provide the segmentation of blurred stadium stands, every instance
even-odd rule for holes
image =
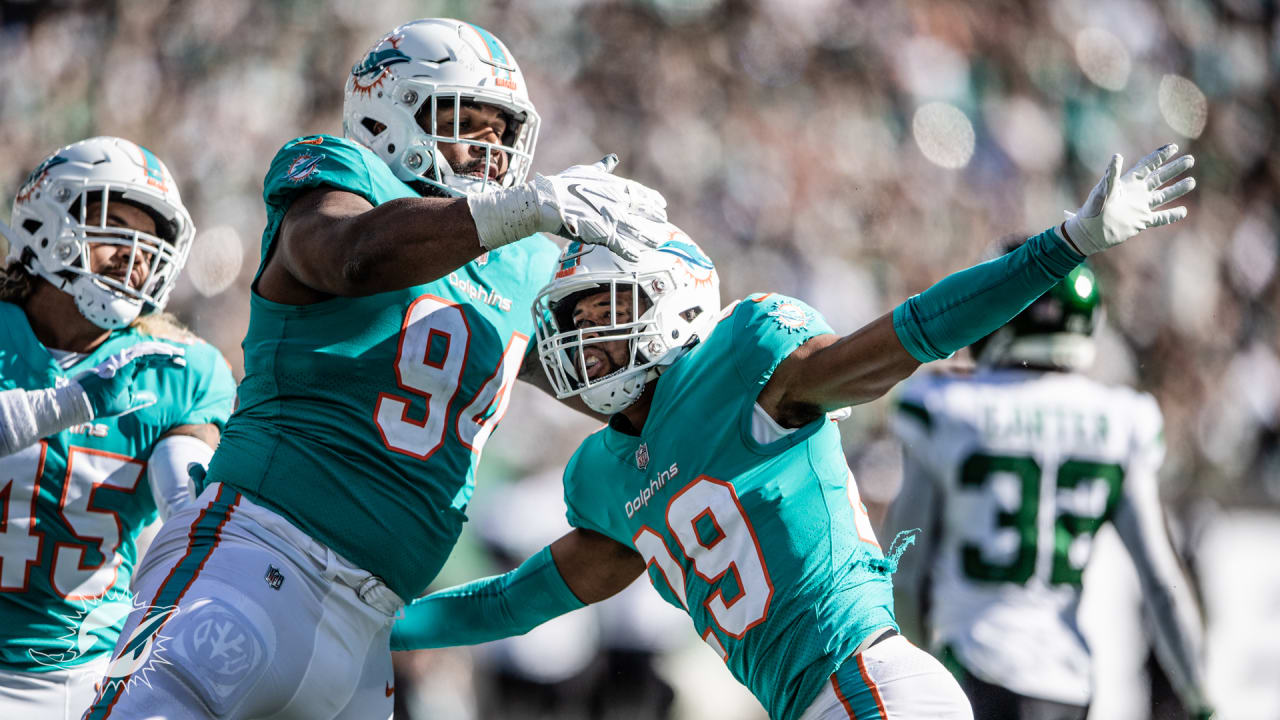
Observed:
[[[1199,188],[1189,201],[1189,220],[1145,235],[1096,261],[1109,309],[1096,375],[1153,392],[1166,415],[1165,496],[1190,527],[1217,527],[1247,506],[1251,523],[1194,537],[1218,538],[1217,554],[1274,536],[1280,491],[1280,285],[1276,276],[1280,250],[1280,9],[1267,0],[1065,0],[1050,2],[766,0],[279,1],[0,1],[0,195],[10,199],[29,170],[59,145],[100,133],[125,136],[152,148],[173,170],[201,233],[170,307],[223,351],[239,372],[251,281],[262,231],[261,178],[275,150],[294,135],[340,131],[342,84],[353,61],[388,29],[412,18],[443,14],[475,22],[501,36],[520,60],[544,123],[534,168],[546,173],[617,151],[623,173],[663,191],[671,216],[718,260],[726,300],[761,289],[807,298],[847,333],[938,278],[980,258],[989,242],[1008,232],[1037,232],[1079,205],[1114,150],[1132,160],[1170,139],[1196,155]],[[523,389],[486,459],[482,481],[495,485],[559,467],[591,424]],[[862,407],[844,425],[847,448],[869,504],[883,506],[897,489],[897,451],[885,437],[886,400]],[[1239,563],[1216,563],[1188,543],[1207,598],[1222,595]],[[480,541],[472,540],[448,568],[445,581],[489,571]],[[1280,717],[1280,699],[1262,692],[1223,719]],[[1263,664],[1259,682],[1280,685],[1274,650]],[[1211,660],[1231,662],[1230,641],[1212,639]],[[1240,681],[1223,666],[1210,668],[1216,688]],[[1254,580],[1270,592],[1273,617],[1279,583]],[[463,652],[458,677],[468,677],[473,654]],[[501,502],[501,492],[489,492],[475,502]]]

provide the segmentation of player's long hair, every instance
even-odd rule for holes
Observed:
[[[162,339],[186,343],[196,342],[199,338],[172,314],[167,312],[154,312],[138,316],[129,326],[141,333]],[[0,271],[0,301],[7,302],[20,306],[24,305],[36,287],[37,279],[16,259]]]
[[[12,303],[19,306],[23,305],[34,289],[35,285],[34,278],[20,262],[16,260],[0,271],[0,301]]]

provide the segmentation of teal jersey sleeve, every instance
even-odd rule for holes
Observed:
[[[802,301],[780,294],[753,294],[731,308],[731,316],[724,321],[732,322],[735,352],[734,357],[739,374],[746,383],[764,385],[780,363],[796,349],[812,338],[834,332],[821,314]]]
[[[376,202],[370,166],[365,157],[367,150],[348,140],[326,135],[314,135],[298,138],[285,144],[273,158],[264,181],[264,199],[268,206],[288,206],[296,196],[311,188],[326,186],[360,195],[372,203]]]
[[[358,195],[376,206],[391,199],[415,196],[411,188],[396,178],[388,166],[368,149],[350,140],[329,135],[311,135],[298,138],[285,144],[273,158],[263,183],[263,195],[267,212],[267,223],[261,249],[263,262],[268,257],[283,218],[296,198],[304,192],[317,187],[329,187]]]

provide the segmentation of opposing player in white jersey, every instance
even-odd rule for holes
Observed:
[[[148,150],[121,138],[96,137],[62,148],[38,166],[16,196],[0,278],[0,718],[74,719],[88,707],[131,605],[128,587],[136,557],[136,534],[154,518],[191,501],[187,464],[208,462],[233,402],[234,383],[221,355],[160,313],[189,252],[195,231],[166,167]]]
[[[931,374],[918,377],[904,388],[893,425],[904,446],[904,482],[887,521],[887,530],[922,527],[918,549],[904,557],[894,584],[898,615],[904,629],[925,643],[956,673],[974,706],[975,717],[1016,720],[1084,720],[1091,699],[1090,653],[1077,622],[1082,575],[1096,530],[1112,521],[1135,563],[1157,632],[1157,649],[1163,665],[1191,711],[1208,716],[1200,669],[1200,629],[1196,606],[1165,533],[1156,476],[1164,453],[1160,410],[1151,395],[1098,383],[1080,373],[1092,363],[1095,348],[1092,336],[1101,314],[1099,289],[1093,272],[1083,264],[1001,329],[972,346],[978,366],[972,374]]]

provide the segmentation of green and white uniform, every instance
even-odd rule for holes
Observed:
[[[889,567],[874,536],[842,450],[838,428],[825,418],[790,432],[778,428],[759,410],[755,399],[780,362],[807,340],[832,331],[818,313],[798,300],[774,294],[752,296],[731,306],[706,341],[690,350],[661,375],[646,424],[638,438],[607,427],[586,438],[565,471],[565,492],[569,522],[635,548],[648,561],[651,582],[667,601],[688,611],[699,634],[724,658],[731,672],[757,696],[773,718],[798,718],[835,671],[874,630],[895,626]]]
[[[1161,414],[1151,395],[1101,384],[1076,373],[987,368],[972,375],[923,375],[907,385],[901,396],[894,426],[905,448],[905,480],[888,522],[889,528],[924,527],[920,550],[905,557],[900,578],[904,585],[928,576],[930,645],[980,680],[1028,697],[1078,706],[1088,705],[1092,692],[1090,653],[1076,620],[1082,576],[1096,531],[1105,522],[1114,522],[1144,581],[1144,594],[1156,598],[1154,619],[1165,650],[1162,660],[1176,684],[1199,690],[1195,610],[1164,533],[1156,477],[1164,453]]]
[[[365,297],[339,298],[303,306],[282,305],[252,294],[250,327],[245,341],[246,375],[240,387],[239,404],[211,466],[208,480],[229,484],[359,566],[380,577],[406,601],[421,593],[439,570],[461,531],[482,447],[501,417],[533,331],[528,307],[556,261],[558,248],[539,236],[492,251],[435,282]],[[268,219],[262,245],[263,264],[271,255],[280,224],[295,197],[314,186],[328,186],[354,193],[376,205],[417,194],[369,150],[346,139],[317,134],[288,143],[274,159],[263,186]]]

